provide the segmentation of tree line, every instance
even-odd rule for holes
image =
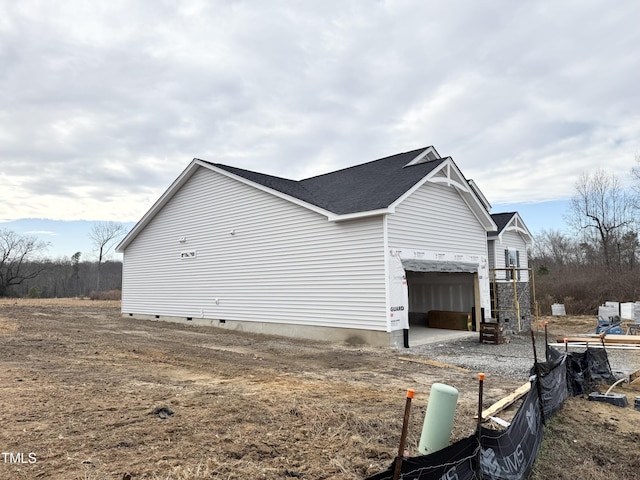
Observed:
[[[12,296],[38,298],[88,297],[92,298],[119,299],[122,282],[122,261],[104,261],[100,264],[96,261],[77,261],[67,258],[53,260],[47,259],[38,261],[28,262],[24,265],[25,272],[39,272],[37,276],[26,279],[18,285],[12,287],[7,296]]]
[[[640,243],[638,239],[640,228],[640,157],[636,157],[636,165],[629,173],[630,183],[626,186],[618,176],[601,169],[591,173],[583,173],[576,183],[565,218],[567,231],[543,231],[536,235],[534,246],[530,253],[530,263],[536,278],[536,295],[542,314],[549,314],[553,303],[564,303],[568,314],[596,314],[599,305],[607,301],[631,302],[640,301]]]
[[[68,258],[54,260],[44,257],[48,244],[31,235],[22,235],[7,229],[0,230],[0,297],[13,296],[28,297],[49,297],[106,296],[98,292],[120,291],[122,282],[122,262],[109,260],[109,254],[121,238],[127,233],[123,225],[115,222],[95,222],[89,233],[97,257],[97,261],[82,261],[80,251]]]

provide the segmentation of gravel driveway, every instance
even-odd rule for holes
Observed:
[[[499,345],[478,343],[478,337],[458,339],[422,345],[405,350],[406,354],[424,355],[430,359],[466,368],[473,371],[519,379],[526,380],[534,363],[534,355],[531,337],[529,333],[509,335],[509,342]],[[612,370],[618,377],[640,369],[640,350],[625,350],[607,349],[609,360]],[[545,341],[543,332],[535,334],[538,361],[545,361],[544,350]],[[576,348],[570,347],[570,351],[584,351],[584,348]],[[549,342],[556,340],[549,335]]]

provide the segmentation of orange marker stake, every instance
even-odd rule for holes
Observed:
[[[484,373],[480,373],[478,374],[479,384],[479,391],[478,412],[478,425],[479,425],[483,422],[482,416],[483,394],[483,383],[485,379],[485,375]]]
[[[407,434],[411,402],[415,394],[415,390],[411,389],[407,389],[407,394],[404,415],[403,424],[399,448],[395,466],[393,480],[397,480],[400,478],[402,462]]]

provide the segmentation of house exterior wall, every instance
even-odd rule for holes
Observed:
[[[516,232],[505,231],[502,235],[502,241],[497,240],[493,240],[488,243],[493,244],[492,255],[490,255],[490,264],[492,268],[501,269],[505,268],[506,261],[505,256],[505,250],[509,249],[513,249],[519,252],[520,268],[527,269],[528,265],[527,245],[521,235]],[[519,281],[525,282],[529,282],[529,272],[521,269]],[[496,270],[496,280],[507,280],[506,271]]]
[[[494,240],[489,240],[488,243],[488,261],[491,268],[494,268],[496,265],[496,261],[495,254],[496,246],[495,248],[496,241]],[[504,260],[503,258],[503,262],[504,264]]]
[[[509,329],[514,332],[527,331],[531,329],[532,307],[530,276],[528,270],[521,270],[516,279],[514,296],[514,283],[509,273],[502,269],[506,266],[505,250],[512,249],[519,252],[520,269],[528,269],[527,243],[519,233],[511,231],[504,231],[501,237],[503,241],[495,240],[488,241],[491,251],[490,258],[490,267],[498,269],[493,272],[495,280],[493,288],[494,292],[493,305],[493,316],[508,325]],[[517,296],[518,303],[517,308],[515,301]]]
[[[441,260],[445,262],[454,262],[473,263],[477,266],[481,304],[485,311],[485,316],[489,316],[491,311],[488,267],[486,231],[456,190],[443,184],[436,184],[427,182],[397,207],[395,213],[388,216],[388,243],[390,251],[401,251],[402,258],[419,258],[427,260]],[[437,285],[433,283],[416,283],[413,287],[414,300],[442,295],[457,287],[448,284]],[[432,290],[416,292],[420,288]]]
[[[201,166],[124,250],[122,311],[124,315],[190,318],[201,324],[206,318],[219,320],[213,325],[259,331],[250,324],[270,325],[281,324],[303,327],[341,327],[347,329],[386,332],[385,266],[382,217],[330,223],[324,216]],[[280,333],[289,334],[295,329],[285,327]]]

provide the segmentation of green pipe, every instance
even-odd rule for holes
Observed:
[[[433,383],[431,389],[418,450],[423,455],[435,452],[449,445],[454,420],[455,412],[458,396],[458,391],[453,387],[439,383]]]

